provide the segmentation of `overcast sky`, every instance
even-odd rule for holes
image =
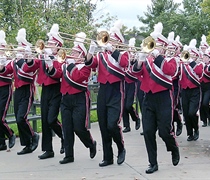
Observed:
[[[111,16],[117,16],[119,20],[120,19],[121,19],[124,25],[130,28],[131,28],[134,26],[139,27],[140,25],[140,23],[137,18],[137,15],[143,16],[145,14],[143,13],[147,11],[147,5],[151,5],[151,0],[106,0],[102,2],[97,1],[99,2],[98,3],[96,14],[95,12],[94,17],[97,18],[101,16],[99,15],[110,13]],[[183,0],[174,0],[174,2],[179,3],[183,2],[181,1]],[[97,0],[93,0],[91,1],[96,2]],[[100,9],[100,13],[99,11]]]

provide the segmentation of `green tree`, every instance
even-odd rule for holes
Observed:
[[[209,14],[203,11],[202,10],[201,6],[202,0],[183,0],[183,5],[184,9],[182,12],[182,13],[184,16],[184,23],[182,24],[181,37],[181,41],[187,44],[189,43],[191,39],[196,39],[197,41],[197,47],[199,47],[201,39],[202,34],[206,35],[207,37],[210,25]]]
[[[163,30],[162,34],[167,37],[169,32],[171,31],[175,31],[177,28],[177,19],[179,19],[183,18],[178,15],[180,3],[174,3],[173,0],[152,0],[151,6],[147,6],[147,12],[144,12],[144,16],[146,17],[141,16],[137,16],[140,22],[141,22],[146,26],[141,27],[142,35],[146,37],[147,36],[153,31],[153,28],[156,23],[161,22],[163,23]]]
[[[202,4],[201,2],[201,7],[203,12],[206,13],[207,17],[209,17],[210,15],[210,0],[203,0]],[[206,35],[207,37],[207,41],[209,45],[210,43],[210,33],[209,26],[206,28],[208,28],[207,31],[208,31]]]
[[[1,0],[0,17],[0,23],[2,28],[6,33],[7,41],[13,44],[17,43],[15,39],[17,33],[20,28],[26,28],[27,36],[27,40],[33,44],[39,39],[47,40],[47,34],[54,23],[58,23],[61,32],[72,34],[72,35],[82,31],[86,33],[88,37],[93,34],[94,30],[92,23],[94,20],[92,14],[95,9],[97,4],[92,4],[90,0],[59,0],[55,1],[49,0]],[[69,44],[69,42],[66,43]]]

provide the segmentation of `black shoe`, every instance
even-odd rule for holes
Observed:
[[[74,162],[74,158],[72,157],[64,157],[64,159],[58,162],[61,164],[65,164],[69,163]]]
[[[156,164],[157,165],[152,165],[150,164],[148,168],[145,172],[148,174],[150,174],[158,170],[158,165]]]
[[[65,152],[64,147],[64,139],[61,140],[61,145],[60,154],[63,154]]]
[[[45,159],[54,157],[54,152],[52,151],[46,151],[41,155],[37,157],[40,159]]]
[[[194,136],[193,135],[189,135],[187,139],[187,141],[193,141],[194,140]]]
[[[96,148],[96,144],[97,144],[95,140],[93,143],[93,146],[89,148],[90,150],[90,157],[92,160],[95,156],[97,151]]]
[[[144,132],[141,132],[140,135],[144,135]]]
[[[17,155],[22,155],[26,154],[31,153],[33,152],[31,148],[32,147],[27,147],[27,146],[24,148],[19,152],[17,152]]]
[[[32,151],[36,150],[36,149],[38,146],[39,138],[39,134],[35,132],[34,131],[34,136],[32,138],[32,145],[31,149]]]
[[[125,159],[126,150],[124,148],[123,151],[118,154],[117,164],[119,165],[123,163]]]
[[[181,135],[183,126],[182,122],[181,124],[177,125],[177,127],[176,136],[177,136]]]
[[[203,123],[202,127],[207,127],[207,123]]]
[[[5,144],[1,144],[0,147],[0,151],[7,150],[7,145]]]
[[[180,159],[179,148],[178,147],[174,150],[173,150],[171,154],[172,154],[172,162],[174,166],[178,165]]]
[[[9,148],[12,148],[15,144],[16,137],[14,133],[10,138],[9,136]]]
[[[103,160],[100,164],[99,162],[99,166],[102,167],[106,166],[111,165],[113,164],[113,160],[107,161],[109,160]]]
[[[140,123],[140,119],[139,117],[136,121],[135,128],[137,131],[139,129],[141,125]]]
[[[199,130],[198,130],[194,132],[194,141],[196,141],[199,137]]]
[[[123,133],[130,132],[131,131],[130,127],[125,127],[125,130],[124,128]]]

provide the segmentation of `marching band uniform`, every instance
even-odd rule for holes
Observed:
[[[8,67],[8,70],[13,69],[14,79],[15,92],[14,93],[14,111],[17,124],[20,138],[20,142],[22,146],[26,147],[21,151],[16,154],[20,155],[30,153],[34,151],[37,147],[38,145],[39,137],[38,133],[34,132],[27,118],[27,116],[29,112],[34,99],[34,81],[36,74],[36,72],[27,73],[25,72],[21,69],[24,65],[26,56],[22,55],[20,50],[20,52],[16,55],[18,57],[12,62],[10,67]],[[26,52],[29,56],[31,52],[30,46],[32,45],[26,40],[26,30],[23,28],[18,31],[18,35],[15,40],[17,40],[19,45],[18,49],[23,51],[26,55]]]
[[[124,142],[121,130],[120,123],[122,117],[124,92],[123,89],[123,82],[125,74],[123,68],[128,67],[128,52],[121,53],[117,50],[113,50],[112,41],[106,45],[106,52],[98,52],[97,55],[90,59],[87,59],[86,66],[90,68],[98,68],[98,81],[100,84],[97,100],[97,110],[98,120],[102,138],[103,146],[103,161],[98,165],[101,167],[113,164],[113,159],[112,138],[117,145],[118,151],[118,157],[117,161],[118,165],[122,164],[125,159],[125,152]],[[117,21],[111,29],[111,33],[110,37],[122,43],[124,39],[120,31],[122,25],[120,21]]]
[[[12,97],[12,91],[13,93],[12,86],[12,82],[13,72],[9,73],[5,73],[0,71],[0,151],[2,150],[6,150],[7,148],[7,146],[5,142],[5,134],[9,139],[9,148],[11,148],[15,145],[15,141],[16,137],[13,131],[8,125],[5,118],[6,118],[7,111],[9,107],[10,102]],[[4,49],[7,43],[6,44],[5,37],[5,33],[2,29],[0,32],[0,44],[2,49]],[[7,60],[3,53],[0,56],[0,65],[2,69],[7,64],[9,63],[5,61]]]
[[[152,56],[143,54],[139,57],[141,61],[137,61],[131,70],[138,76],[142,76],[141,87],[140,87],[145,93],[143,104],[143,119],[142,117],[144,137],[147,151],[150,165],[146,172],[149,174],[154,172],[158,170],[157,153],[156,134],[157,128],[159,131],[159,135],[163,140],[166,144],[167,150],[172,152],[172,162],[175,167],[178,163],[180,158],[179,151],[173,132],[173,129],[171,125],[172,121],[173,109],[172,81],[172,76],[176,73],[177,65],[175,59],[167,60],[161,55],[161,51],[158,46],[157,49],[155,49],[151,52]],[[166,38],[161,34],[163,26],[160,22],[154,26],[154,31],[150,35],[155,39],[157,44],[163,46],[167,46],[168,42]],[[143,63],[142,60],[146,60]],[[148,57],[145,59],[146,55]]]
[[[202,127],[206,127],[207,125],[207,121],[209,121],[208,124],[210,124],[210,114],[209,109],[210,91],[210,78],[209,65],[210,51],[209,46],[206,41],[206,36],[204,35],[202,35],[201,39],[202,39],[200,44],[199,49],[202,55],[201,59],[203,60],[204,66],[203,74],[201,80],[200,78],[201,85],[201,89],[202,95],[201,99],[200,116],[201,121],[203,121],[203,123]]]
[[[82,42],[77,43],[77,38],[81,37],[85,38],[86,37],[85,33],[81,32],[76,35],[78,37],[75,39],[74,46],[72,49],[71,56],[66,59],[66,63],[63,64],[62,67],[63,74],[62,75],[61,92],[63,96],[61,103],[61,114],[63,126],[64,140],[65,156],[63,160],[59,161],[60,164],[64,164],[74,162],[74,145],[75,133],[87,149],[88,147],[90,151],[90,159],[94,158],[96,154],[96,141],[94,141],[90,132],[88,129],[89,122],[90,106],[90,94],[87,88],[88,84],[88,81],[91,71],[90,69],[86,67],[84,63],[82,65],[81,63],[77,64],[75,58],[81,58],[86,57],[87,51]]]
[[[201,93],[200,84],[199,80],[202,75],[203,68],[203,64],[196,64],[195,60],[196,58],[192,56],[200,57],[199,56],[199,54],[195,46],[196,45],[196,41],[194,38],[190,43],[188,49],[189,53],[190,51],[190,56],[191,56],[187,63],[185,62],[181,62],[180,65],[180,70],[181,74],[180,75],[180,81],[182,101],[183,114],[185,121],[188,136],[187,141],[197,140],[199,137],[198,115],[197,113],[199,109],[201,97]]]
[[[133,76],[130,72],[130,65],[126,68],[125,73],[125,96],[124,101],[123,118],[123,124],[125,128],[123,131],[125,133],[130,131],[129,115],[131,116],[132,120],[136,122],[135,128],[137,131],[140,127],[140,120],[139,116],[137,112],[134,108],[133,105],[134,99],[137,93],[137,77]],[[136,38],[131,38],[129,41],[129,45],[131,48],[131,50],[133,46],[134,48],[135,42],[131,42],[136,40],[134,39]],[[135,58],[133,57],[132,56],[132,52],[130,52],[130,58]]]
[[[174,58],[174,59],[177,63],[177,70],[175,74],[172,78],[173,88],[174,104],[173,121],[173,130],[175,133],[175,126],[174,124],[176,121],[177,125],[176,132],[176,136],[179,136],[182,132],[182,130],[183,126],[181,117],[179,113],[178,102],[179,104],[180,97],[180,93],[179,76],[179,69],[180,69],[178,65],[179,65],[180,57],[179,59],[180,49],[180,43],[179,38],[175,40],[174,39],[174,33],[173,31],[169,33],[168,38],[169,43],[167,47],[169,50],[167,54],[168,58]]]
[[[40,59],[30,60],[22,67],[25,72],[29,72],[39,70],[37,80],[38,84],[42,85],[41,102],[41,111],[42,133],[42,148],[43,154],[38,156],[39,159],[45,159],[54,157],[54,154],[52,142],[52,129],[57,136],[61,139],[61,146],[60,153],[62,154],[64,153],[63,140],[62,126],[58,119],[60,104],[62,95],[60,92],[61,83],[60,80],[61,73],[62,75],[61,63],[54,59],[58,50],[56,47],[62,47],[63,41],[58,35],[58,28],[59,30],[58,24],[53,24],[52,28],[48,34],[49,37],[48,44],[51,48],[45,50],[47,55],[40,55]],[[49,68],[50,63],[57,69],[54,71],[50,71]]]
[[[207,120],[210,122],[209,102],[210,100],[210,50],[209,47],[203,55],[204,68],[202,78],[200,79],[201,85],[202,97],[201,101],[200,114],[200,118],[202,122],[203,120],[203,125],[201,126],[206,127],[207,125]]]

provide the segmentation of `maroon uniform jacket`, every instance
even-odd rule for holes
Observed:
[[[13,74],[13,70],[11,67],[10,69],[12,61],[10,61],[3,69],[0,73],[0,86],[11,85],[12,83]]]
[[[136,63],[132,68],[132,72],[138,76],[143,76],[138,78],[141,79],[141,85],[140,89],[145,92],[147,93],[150,91],[153,93],[155,93],[163,91],[168,89],[172,89],[172,78],[175,74],[177,70],[177,63],[175,59],[173,58],[169,60],[164,59],[161,55],[154,59],[151,55],[147,57],[145,62],[143,62],[141,67],[139,70],[136,66]]]
[[[23,71],[22,67],[24,66],[25,62],[25,60],[23,59],[15,59],[15,60],[8,64],[3,70],[4,73],[9,73],[13,72],[14,78],[14,84],[15,88],[18,88],[24,85],[33,84],[34,84],[34,79],[36,75],[36,71],[28,73]]]
[[[201,77],[200,82],[207,83],[209,83],[210,81],[210,63],[206,64],[203,64],[204,67],[203,72],[202,79]]]
[[[50,73],[48,73],[48,68],[43,60],[35,59],[36,60],[31,60],[33,61],[29,63],[25,63],[23,67],[22,66],[23,71],[27,72],[31,72],[35,71],[39,69],[38,77],[37,78],[37,82],[38,84],[47,86],[48,85],[58,83],[60,82],[60,79],[62,72],[61,66],[62,64],[55,60],[53,61],[53,65],[54,67]]]
[[[192,63],[186,63],[180,62],[180,84],[182,89],[184,89],[191,88],[189,89],[195,88],[200,86],[200,78],[202,77],[203,69],[203,65],[202,63],[198,64],[197,65],[195,61],[190,62]]]
[[[95,56],[90,61],[85,63],[87,67],[92,68],[98,68],[98,82],[104,84],[106,84],[108,81],[110,84],[124,80],[125,75],[124,68],[128,66],[128,62],[129,56],[127,52],[121,53],[119,51],[115,50],[113,53],[107,52],[100,52]]]
[[[63,95],[68,94],[74,94],[79,93],[83,91],[87,91],[88,81],[91,71],[91,69],[86,67],[84,64],[76,64],[72,63],[68,65],[69,64],[64,63],[62,66],[62,71],[63,69],[61,88],[61,92]]]

